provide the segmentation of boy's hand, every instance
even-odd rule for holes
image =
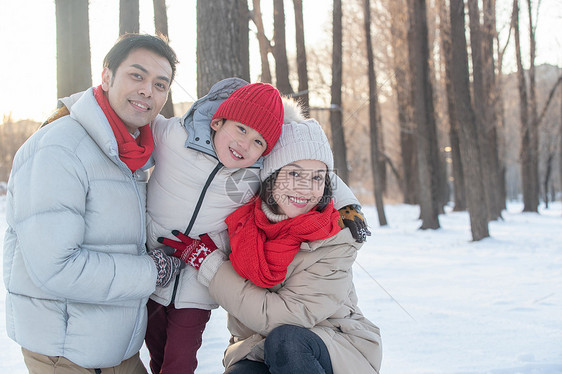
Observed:
[[[371,232],[369,230],[364,216],[359,205],[355,204],[351,204],[339,209],[339,225],[341,229],[349,228],[354,239],[359,243],[365,242],[367,236],[371,236]]]
[[[159,242],[177,250],[171,255],[180,259],[197,269],[200,269],[201,264],[208,255],[217,249],[215,244],[207,234],[201,235],[199,239],[193,239],[174,229],[171,233],[181,241],[177,241],[162,237],[157,238]]]

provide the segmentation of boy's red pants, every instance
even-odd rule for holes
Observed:
[[[148,324],[145,342],[150,354],[150,367],[153,374],[193,374],[197,366],[196,354],[202,343],[202,335],[206,325],[210,318],[211,311],[192,308],[176,309],[173,304],[164,306],[150,299],[147,304],[148,310]]]

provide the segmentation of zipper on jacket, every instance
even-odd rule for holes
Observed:
[[[202,205],[206,192],[213,180],[216,175],[223,166],[222,162],[218,162],[218,163],[210,174],[205,183],[201,192],[197,203],[195,207],[191,218],[187,228],[184,233],[187,237],[188,236],[193,226],[198,215],[198,213]],[[179,283],[180,272],[176,276],[172,295],[170,304],[174,303],[177,290]]]

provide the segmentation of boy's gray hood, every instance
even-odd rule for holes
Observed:
[[[182,118],[181,120],[187,132],[188,136],[185,147],[199,151],[217,158],[216,153],[213,146],[210,123],[214,114],[222,103],[235,91],[240,88],[249,84],[245,80],[238,78],[228,78],[218,82],[212,86],[208,94],[196,101]],[[260,157],[256,163],[250,167],[261,167],[264,159]]]

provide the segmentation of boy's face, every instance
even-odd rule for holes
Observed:
[[[216,131],[213,141],[215,150],[220,161],[227,168],[244,168],[253,165],[261,156],[267,148],[267,144],[265,140],[257,131],[250,127],[236,121],[220,119],[216,119],[211,122],[211,128]]]
[[[130,52],[128,56],[114,72],[105,67],[102,76],[102,88],[107,96],[112,108],[124,123],[130,133],[134,133],[139,128],[153,121],[166,102],[171,81],[172,71],[171,65],[166,58],[146,49],[135,49]]]

